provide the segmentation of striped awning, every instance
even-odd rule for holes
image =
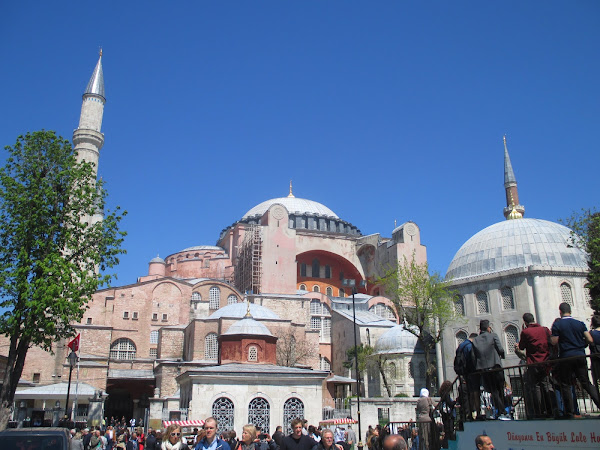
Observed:
[[[339,418],[337,419],[332,419],[321,421],[318,423],[321,425],[334,425],[349,424],[353,424],[357,423],[357,421],[351,418]]]
[[[168,427],[169,425],[174,424],[178,425],[182,427],[199,427],[204,425],[204,420],[181,420],[169,421],[163,420],[163,425],[164,427]]]

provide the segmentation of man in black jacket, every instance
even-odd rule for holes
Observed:
[[[303,434],[303,423],[302,419],[294,419],[291,423],[292,430],[292,434],[283,438],[281,448],[281,450],[312,450],[316,448],[317,444],[312,438]]]
[[[145,447],[143,447],[147,450],[159,450],[160,446],[159,442],[157,446],[157,441],[155,431],[151,429],[149,429],[148,435],[146,436],[145,443]]]

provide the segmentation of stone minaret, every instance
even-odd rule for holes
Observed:
[[[100,51],[98,62],[84,92],[79,124],[73,135],[73,142],[78,162],[84,160],[94,165],[94,174],[97,175],[99,159],[99,154],[104,142],[104,136],[101,132],[101,127],[102,123],[105,100],[104,84],[102,66],[102,51]],[[94,222],[102,219],[102,211],[98,211],[92,216],[83,221]]]
[[[515,219],[523,217],[525,210],[524,206],[520,205],[517,187],[517,184],[510,159],[507,148],[505,135],[503,139],[504,143],[504,184],[506,195],[506,207],[502,210],[506,219]]]

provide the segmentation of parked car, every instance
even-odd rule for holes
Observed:
[[[71,437],[69,430],[64,428],[35,427],[33,428],[11,428],[0,432],[0,449],[5,450],[69,450]]]

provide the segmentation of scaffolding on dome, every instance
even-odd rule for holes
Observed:
[[[261,291],[262,261],[262,249],[261,228],[257,225],[249,225],[246,229],[244,237],[239,253],[235,269],[235,286],[241,292],[251,292],[258,295]]]

